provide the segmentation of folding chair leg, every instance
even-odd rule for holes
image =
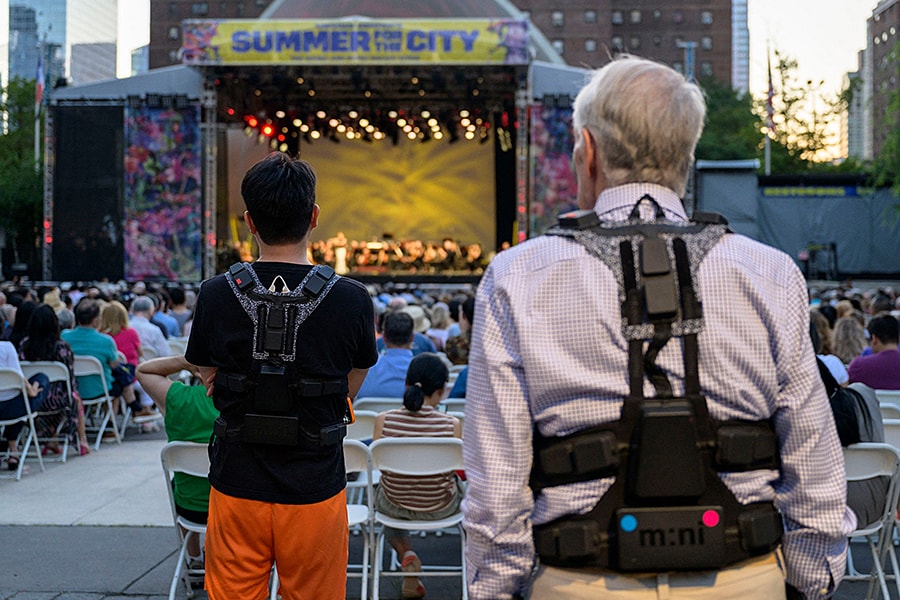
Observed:
[[[180,549],[176,564],[176,566],[170,586],[168,600],[175,600],[178,582],[182,579],[181,574],[187,550],[187,543],[188,537],[185,536]]]

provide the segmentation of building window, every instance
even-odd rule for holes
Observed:
[[[701,36],[701,48],[705,50],[712,50],[713,46],[713,42],[711,36]]]
[[[700,64],[701,75],[706,76],[712,76],[713,72],[712,63],[708,61],[702,61]]]
[[[592,38],[585,39],[584,48],[586,52],[596,52],[597,48],[597,41]]]
[[[170,64],[171,63],[175,63],[179,62],[178,54],[178,50],[170,50],[168,54]]]
[[[637,24],[641,23],[641,11],[639,10],[632,10],[630,13],[630,22],[633,24]]]
[[[622,36],[615,35],[611,39],[611,49],[616,52],[622,52],[624,49],[624,41]]]
[[[620,25],[624,23],[624,19],[623,12],[618,10],[614,10],[611,14],[612,25]]]
[[[196,2],[192,4],[191,11],[193,16],[203,16],[207,15],[208,11],[208,2]]]
[[[677,10],[673,12],[673,22],[676,24],[680,24],[683,22],[684,18],[683,12],[679,10]]]
[[[661,44],[661,38],[659,35],[655,35],[654,37],[653,35],[653,42],[654,46],[660,46]]]
[[[256,5],[259,7],[263,7],[267,5],[268,1],[269,0],[256,0]]]
[[[707,25],[711,25],[713,22],[713,15],[712,11],[701,11],[700,16],[700,20],[702,24]]]
[[[562,11],[556,10],[551,12],[551,25],[555,27],[561,27],[565,25],[564,12]]]
[[[662,11],[658,9],[653,11],[653,17],[656,22],[657,21],[661,20],[662,16]]]
[[[178,4],[174,2],[169,2],[168,7],[168,13],[170,17],[174,17],[178,16],[179,11],[178,10]]]
[[[563,55],[564,51],[564,41],[561,39],[555,39],[551,42],[554,49],[558,54]]]
[[[633,35],[630,39],[630,48],[634,50],[640,48],[641,44],[641,39],[639,35]]]
[[[584,10],[584,22],[590,24],[597,23],[597,10]]]
[[[180,35],[179,26],[171,26],[168,30],[168,39],[175,40],[179,39]]]

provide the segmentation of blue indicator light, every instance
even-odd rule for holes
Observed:
[[[635,531],[637,529],[638,523],[637,518],[630,514],[626,514],[620,518],[620,529],[625,532],[628,533]]]

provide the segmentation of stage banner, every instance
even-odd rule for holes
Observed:
[[[541,235],[550,227],[556,224],[558,215],[578,208],[577,203],[577,186],[572,161],[572,153],[574,142],[572,131],[572,119],[573,111],[570,104],[563,106],[532,104],[531,109],[531,140],[532,196],[530,204],[529,236]]]
[[[130,107],[126,108],[125,135],[125,159],[124,214],[125,278],[129,281],[143,280],[198,281],[202,280],[201,225],[202,209],[200,147],[200,106],[181,108]]]
[[[237,19],[233,20],[184,20],[182,58],[187,65],[382,64],[496,64],[523,65],[529,62],[529,30],[527,20],[497,19],[437,19],[431,20],[381,19],[324,21],[316,20],[271,21]]]

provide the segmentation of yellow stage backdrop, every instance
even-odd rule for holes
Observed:
[[[435,20],[372,19],[320,21],[315,20],[268,21],[235,19],[231,20],[185,20],[183,26],[183,63],[192,65],[385,64],[527,64],[529,59],[528,48],[528,21],[501,19]]]
[[[325,140],[300,146],[302,158],[313,166],[318,178],[318,200],[322,211],[319,228],[313,233],[313,240],[328,239],[341,230],[351,240],[381,240],[384,233],[390,233],[397,239],[439,240],[448,235],[462,244],[481,243],[486,252],[496,248],[496,207],[493,145],[461,140],[452,144],[445,140],[424,143],[401,138],[396,146],[387,141],[371,143],[349,141],[336,144]],[[268,146],[258,144],[237,129],[229,134],[228,161],[228,187],[231,213],[240,216],[244,209],[240,194],[240,182],[246,170],[269,152]]]

